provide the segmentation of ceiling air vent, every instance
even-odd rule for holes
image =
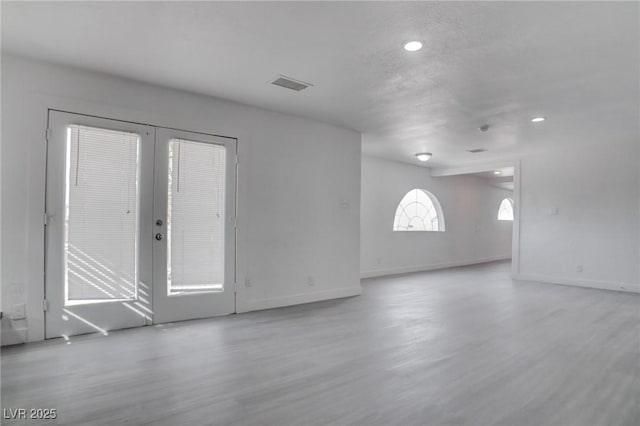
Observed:
[[[475,149],[467,150],[467,152],[475,154],[485,152],[488,150],[483,148],[482,148],[479,148]]]
[[[300,81],[281,75],[280,75],[271,81],[271,84],[289,89],[296,91],[300,91],[314,85]]]

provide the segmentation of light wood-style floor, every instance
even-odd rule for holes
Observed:
[[[2,349],[2,408],[58,408],[58,424],[80,425],[274,425],[495,425],[516,426],[539,425],[640,425],[640,295],[534,283],[511,282],[508,263],[501,263],[364,280],[364,296],[233,316],[114,332],[106,337],[77,337],[68,344],[61,340]]]

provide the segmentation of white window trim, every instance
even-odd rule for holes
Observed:
[[[513,222],[515,217],[514,204],[514,202],[512,198],[506,197],[500,202],[498,210],[498,215],[497,220],[502,221],[506,221]],[[510,217],[505,218],[501,217],[502,209],[505,202],[507,202],[511,209],[511,217],[509,218]]]
[[[393,232],[445,232],[445,221],[443,211],[440,202],[434,194],[427,190],[419,188],[414,188],[405,193],[397,205],[395,212],[393,224]],[[412,230],[414,229],[398,229],[396,221],[397,216],[400,209],[404,210],[402,203],[405,198],[415,191],[420,191],[428,197],[431,202],[436,213],[437,223],[437,229],[432,230],[428,229]]]

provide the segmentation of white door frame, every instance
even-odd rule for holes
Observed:
[[[236,138],[220,137],[200,133],[157,127],[155,147],[154,212],[154,235],[162,236],[160,240],[153,238],[153,323],[160,323],[224,315],[236,312],[235,256],[236,252],[236,187],[237,143]],[[225,150],[224,202],[225,206],[223,217],[224,222],[224,242],[223,287],[221,291],[188,292],[168,295],[167,266],[168,243],[167,226],[168,152],[169,142],[174,139],[186,140],[199,143],[223,146]]]
[[[45,338],[49,338],[96,332],[105,333],[109,330],[141,326],[151,323],[150,313],[151,309],[150,301],[138,295],[151,280],[151,247],[149,242],[140,237],[152,214],[154,128],[149,126],[83,115],[54,111],[49,112],[49,133],[47,147],[47,167],[45,211],[45,292],[46,297]],[[66,300],[65,287],[65,188],[67,137],[67,128],[72,125],[79,125],[134,133],[139,136],[139,163],[137,223],[137,271],[136,296],[132,298],[73,303]],[[80,265],[81,260],[76,259],[80,266],[93,276],[102,276],[97,264],[84,263]]]
[[[231,146],[227,160],[227,176],[228,182],[232,182],[232,186],[226,185],[229,189],[226,201],[228,210],[232,210],[232,214],[228,214],[227,218],[232,218],[232,226],[225,233],[225,240],[230,239],[232,249],[224,251],[228,254],[225,263],[226,287],[233,295],[233,302],[230,309],[225,309],[224,314],[236,312],[236,266],[237,164],[237,156],[238,142],[237,138],[222,136],[199,132],[192,132],[161,126],[118,119],[114,119],[87,114],[65,111],[53,108],[47,108],[47,142],[54,137],[49,133],[52,125],[51,115],[68,114],[80,118],[79,124],[91,125],[97,123],[114,122],[118,123],[117,128],[123,130],[144,128],[149,130],[149,136],[158,129],[184,134],[195,135],[200,138],[210,137],[223,139]],[[140,219],[140,233],[150,236],[154,234],[153,217],[153,203],[154,191],[141,191],[141,213],[149,211],[145,220]],[[43,288],[45,303],[45,314],[43,320],[43,332],[45,338],[56,337],[47,333],[47,323],[50,319],[47,311],[51,306],[50,299],[53,295],[47,287],[47,271],[53,259],[47,259],[47,248],[51,239],[48,235],[49,228],[45,225],[44,232],[45,256],[44,260],[45,276]],[[45,220],[49,211],[49,201],[60,195],[60,186],[52,185],[49,177],[50,172],[49,155],[47,151],[45,178]],[[152,173],[142,173],[141,178],[141,185],[153,185],[155,153],[140,157],[144,163],[141,167],[151,168]],[[143,320],[140,326],[151,323],[152,289],[149,289],[148,297],[144,303],[144,310],[139,306],[133,306],[138,311],[137,315]],[[140,280],[143,285],[150,282],[153,273],[150,267],[148,273],[140,273]],[[140,237],[140,246],[149,246],[153,243],[151,239]],[[89,331],[108,331],[94,325],[89,325]],[[123,328],[117,325],[110,328]],[[150,246],[148,252],[153,253]],[[161,321],[156,318],[156,323]],[[128,310],[135,312],[132,308]],[[151,146],[154,144],[145,144]]]

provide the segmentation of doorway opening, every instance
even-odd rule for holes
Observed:
[[[481,203],[482,211],[478,211],[476,215],[485,215],[484,223],[490,223],[490,229],[480,229],[479,232],[486,232],[484,240],[493,247],[494,258],[511,262],[511,276],[517,276],[519,272],[519,234],[520,192],[520,161],[508,162],[473,166],[457,169],[442,169],[432,171],[432,176],[438,177],[464,175],[478,179],[482,184],[483,190]]]

